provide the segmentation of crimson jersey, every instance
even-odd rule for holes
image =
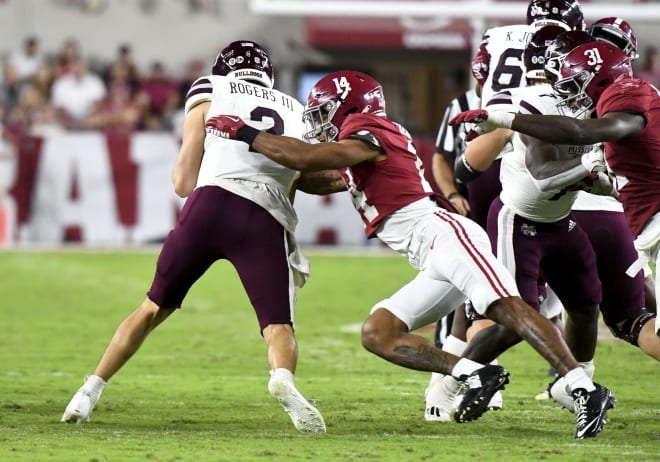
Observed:
[[[627,78],[610,85],[602,94],[597,105],[597,115],[601,117],[608,112],[624,112],[639,113],[646,118],[646,126],[638,136],[625,138],[618,141],[605,142],[606,159],[609,167],[616,176],[617,185],[626,218],[635,237],[639,234],[644,226],[660,209],[660,136],[660,95],[657,89],[648,82],[637,79]]]
[[[381,148],[387,158],[376,162],[363,162],[340,170],[352,198],[352,202],[363,220],[367,237],[373,237],[384,219],[394,212],[411,203],[434,194],[431,187],[424,177],[421,160],[417,155],[410,136],[406,129],[384,117],[366,113],[348,115],[341,127],[338,140],[353,138],[361,139]]]

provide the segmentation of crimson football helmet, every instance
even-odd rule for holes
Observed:
[[[228,76],[256,83],[272,89],[274,82],[273,68],[268,54],[260,45],[255,42],[247,40],[240,40],[231,43],[224,48],[217,56],[212,68],[212,74],[217,75]]]
[[[318,139],[326,142],[333,141],[338,135],[341,126],[348,115],[354,113],[367,113],[385,115],[385,101],[382,88],[379,82],[372,77],[362,72],[350,70],[345,70],[332,73],[319,80],[310,91],[303,117],[307,127],[307,132],[303,135],[307,139]]]
[[[600,19],[592,24],[587,31],[598,40],[606,41],[620,48],[632,61],[639,58],[637,47],[637,38],[635,33],[629,23],[622,19],[617,17],[609,17]]]
[[[545,54],[545,70],[546,78],[551,82],[555,82],[560,76],[560,69],[567,54],[579,45],[596,41],[596,39],[588,33],[583,31],[566,31],[559,34],[547,48]]]
[[[528,5],[526,16],[527,18],[527,24],[538,28],[549,25],[556,25],[568,30],[584,30],[585,26],[583,13],[580,5],[577,0],[531,0]]]
[[[559,34],[565,32],[564,28],[554,25],[550,25],[543,27],[535,32],[532,36],[523,53],[523,59],[526,71],[526,77],[529,79],[547,79],[544,71],[545,65],[545,53],[547,48]]]
[[[569,108],[578,117],[590,112],[595,108],[601,95],[606,88],[623,76],[632,77],[632,70],[629,58],[625,55],[621,49],[607,42],[592,42],[580,45],[567,54],[560,70],[560,79],[555,82],[553,86],[562,98],[560,105]]]

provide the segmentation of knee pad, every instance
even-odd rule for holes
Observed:
[[[647,321],[656,317],[656,314],[642,308],[632,315],[621,321],[613,325],[608,325],[608,327],[614,336],[620,338],[633,345],[638,347],[638,338],[642,328]]]

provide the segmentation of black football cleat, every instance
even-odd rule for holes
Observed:
[[[509,374],[503,367],[496,365],[486,365],[467,376],[462,376],[461,378],[465,385],[465,391],[463,399],[454,412],[454,420],[459,423],[463,423],[469,421],[477,419],[488,410],[488,406],[491,399],[496,392],[504,389],[505,384],[509,383]]]
[[[596,389],[590,392],[580,388],[572,391],[575,412],[577,417],[575,439],[581,439],[594,437],[602,430],[606,420],[608,410],[614,407],[615,402],[615,398],[609,389],[598,384],[594,383]]]

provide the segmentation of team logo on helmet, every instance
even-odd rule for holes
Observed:
[[[212,74],[219,75],[228,76],[256,83],[272,89],[274,82],[273,69],[268,54],[260,45],[255,42],[243,40],[232,42],[217,55],[216,60],[212,68]]]
[[[594,110],[604,90],[620,78],[632,76],[632,70],[629,58],[617,47],[607,42],[592,42],[580,45],[566,55],[560,71],[560,78],[552,85],[563,99],[560,105],[567,108],[575,113],[576,117],[584,116]]]
[[[328,75],[319,80],[310,91],[303,117],[307,127],[304,137],[308,139],[318,139],[322,141],[333,141],[338,137],[340,129],[347,116],[354,113],[369,113],[381,115],[385,115],[385,102],[381,85],[373,77],[361,72],[349,70],[339,71]]]

